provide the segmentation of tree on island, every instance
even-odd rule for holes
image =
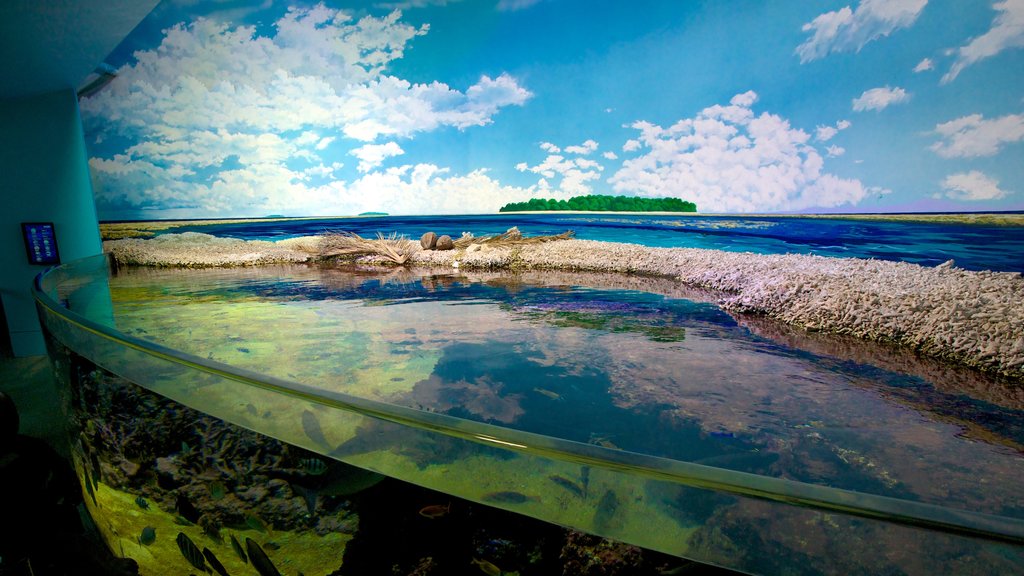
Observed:
[[[551,199],[533,198],[525,202],[510,203],[500,208],[498,212],[537,211],[606,211],[629,212],[696,212],[696,207],[694,203],[675,198],[645,198],[626,196],[588,195],[572,197],[568,201]]]

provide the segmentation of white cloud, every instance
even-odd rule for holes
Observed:
[[[951,82],[967,67],[983,59],[991,57],[1007,49],[1024,47],[1024,0],[1005,0],[992,5],[993,9],[999,12],[995,18],[990,29],[982,35],[972,39],[965,45],[955,51],[957,57],[950,70],[943,76],[941,83]]]
[[[540,148],[545,151],[554,154],[560,153],[561,149],[553,143],[547,142],[543,142],[540,144]]]
[[[928,58],[924,58],[913,68],[913,72],[918,73],[934,69],[934,64],[932,60]]]
[[[933,151],[945,158],[990,156],[996,154],[1003,145],[1024,140],[1024,115],[1014,114],[1008,115],[991,120],[985,120],[981,114],[974,114],[936,125],[935,132],[943,138],[930,147]]]
[[[523,162],[517,164],[516,169],[521,172],[530,172],[543,176],[537,185],[540,189],[551,190],[549,181],[556,178],[560,179],[556,190],[564,196],[586,195],[592,193],[592,187],[589,182],[599,179],[604,167],[596,161],[586,158],[567,158],[559,154],[549,154],[541,163],[533,166]],[[589,153],[598,147],[598,143],[592,140],[588,140],[581,146],[570,146],[563,148],[566,152],[580,155]],[[540,146],[546,151],[558,150],[558,147],[545,143]]]
[[[829,126],[821,125],[817,126],[815,130],[816,140],[820,142],[828,141],[841,131],[850,127],[851,123],[846,120],[841,120],[837,122],[835,126]]]
[[[910,94],[901,88],[892,88],[886,86],[868,90],[862,93],[862,95],[852,101],[852,108],[854,111],[877,110],[881,110],[893,104],[907,102],[910,98]]]
[[[595,140],[588,139],[583,144],[576,146],[569,146],[565,147],[565,152],[570,154],[587,155],[597,150],[599,145]]]
[[[378,167],[388,158],[404,154],[404,150],[395,142],[390,142],[380,145],[368,144],[350,151],[349,154],[357,157],[360,161],[357,168],[360,172],[367,172]]]
[[[531,7],[543,1],[544,0],[499,0],[496,8],[500,11],[517,11]]]
[[[813,35],[795,49],[800,58],[802,64],[822,58],[832,52],[858,51],[869,42],[888,35],[899,29],[909,27],[915,22],[928,0],[862,0],[854,11],[848,5],[839,10],[821,14],[802,27],[803,31]]]
[[[809,145],[810,135],[801,130],[792,128],[787,120],[777,115],[766,113],[755,115],[751,107],[756,100],[756,93],[748,92],[733,98],[728,106],[717,105],[704,109],[694,117],[683,119],[666,128],[646,122],[635,122],[632,127],[641,132],[636,145],[644,149],[643,155],[623,161],[623,167],[608,180],[617,192],[649,197],[679,197],[695,202],[701,211],[745,212],[787,210],[855,204],[870,194],[879,194],[881,190],[864,187],[858,180],[842,179],[822,171],[824,160],[815,148]]]
[[[610,160],[614,160],[618,159],[618,156],[612,151],[607,151],[603,153],[602,154],[603,157]]]
[[[958,173],[950,175],[943,180],[941,184],[946,197],[956,200],[971,201],[992,200],[1001,199],[1010,193],[998,188],[999,182],[978,171],[971,171],[966,173]]]
[[[845,149],[841,147],[834,145],[830,145],[826,147],[827,157],[833,158],[841,156],[845,153]]]
[[[91,159],[98,170],[96,196],[109,209],[119,202],[127,209],[165,205],[185,208],[247,206],[290,206],[280,196],[289,190],[309,199],[328,192],[309,189],[303,182],[332,175],[343,166],[325,155],[337,153],[339,139],[348,137],[368,144],[383,138],[411,138],[422,132],[451,127],[463,130],[488,124],[503,107],[523,104],[533,95],[509,75],[484,76],[463,91],[437,81],[418,84],[384,73],[392,62],[402,57],[411,41],[429,30],[403,23],[399,11],[382,17],[362,16],[320,5],[308,9],[293,8],[266,30],[203,19],[165,29],[158,48],[137,51],[107,88],[81,101],[82,116],[91,141],[103,142],[101,157]],[[359,171],[369,172],[399,146],[393,142],[360,149]],[[142,198],[127,189],[124,182],[141,182],[154,191],[152,198]],[[119,150],[109,143],[129,142]],[[160,182],[159,178],[178,178],[178,182]]]
[[[625,142],[622,148],[623,152],[630,152],[635,151],[640,149],[642,145],[640,141],[635,139],[630,139]]]

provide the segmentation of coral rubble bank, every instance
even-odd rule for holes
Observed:
[[[951,262],[932,268],[900,262],[790,254],[768,255],[685,248],[657,248],[631,244],[578,240],[560,240],[555,242],[494,246],[471,244],[468,248],[433,252],[412,245],[407,263],[412,265],[470,269],[563,270],[624,273],[672,278],[684,284],[721,292],[719,303],[726,310],[764,315],[809,330],[841,334],[908,347],[925,355],[947,359],[1014,378],[1024,378],[1024,276],[1018,273],[960,270]],[[307,262],[318,261],[319,241],[317,237],[296,238],[277,242],[232,240],[194,233],[162,235],[149,240],[123,239],[104,243],[119,264],[192,267]],[[365,256],[355,260],[361,263],[383,263],[379,257]]]

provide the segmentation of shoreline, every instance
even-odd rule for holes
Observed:
[[[513,246],[479,246],[465,250],[426,251],[416,244],[408,258],[411,265],[476,270],[558,270],[615,273],[666,278],[681,284],[722,294],[717,303],[725,310],[767,317],[803,330],[849,336],[865,340],[899,345],[904,349],[1024,381],[1024,276],[1014,272],[965,271],[947,263],[931,268],[909,263],[793,254],[769,255],[689,248],[657,248],[638,245],[575,239]],[[318,263],[320,236],[302,237],[275,242],[228,239],[193,233],[163,235],[149,240],[127,239],[104,242],[104,250],[112,253],[117,264],[174,267],[245,266],[278,263]],[[350,261],[371,264],[385,264],[380,257],[364,256]]]
[[[612,215],[617,216],[671,216],[683,218],[751,218],[824,219],[905,222],[976,225],[1007,227],[1024,227],[1024,213],[973,212],[963,213],[895,213],[783,214],[753,213],[747,214],[680,212],[624,212],[602,211],[518,211],[520,212],[486,213],[482,215],[510,216],[529,214]],[[101,239],[105,241],[126,238],[154,237],[160,231],[183,226],[194,226],[311,220],[340,220],[390,217],[395,215],[353,215],[349,216],[314,216],[292,217],[248,218],[150,220],[100,222]],[[476,214],[446,216],[479,216]]]

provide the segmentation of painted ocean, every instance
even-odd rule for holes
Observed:
[[[556,234],[572,229],[579,239],[632,243],[660,247],[686,247],[769,254],[792,253],[902,261],[933,267],[951,259],[964,269],[1024,272],[1024,227],[970,224],[767,216],[712,216],[620,214],[516,214],[453,216],[390,216],[384,217],[248,221],[243,223],[198,225],[170,229],[165,232],[193,231],[234,238],[273,240],[344,230],[367,236],[397,232],[415,239],[428,230],[458,238],[464,231],[479,236],[498,234],[516,225],[526,236]]]

